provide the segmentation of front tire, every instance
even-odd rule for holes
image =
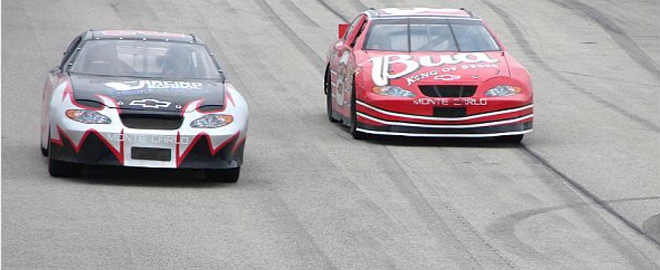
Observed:
[[[48,162],[48,168],[49,174],[53,177],[72,177],[80,175],[83,167],[79,164],[55,160],[51,157],[49,157]]]
[[[350,124],[349,129],[350,129],[350,133],[354,139],[359,140],[367,139],[368,138],[367,134],[357,131],[357,124],[358,126],[357,117],[356,98],[356,94],[355,83],[353,80],[351,94]]]
[[[336,123],[340,122],[338,119],[334,118],[333,114],[334,114],[332,106],[332,102],[333,102],[332,98],[331,79],[330,75],[329,70],[326,70],[326,73],[324,81],[324,91],[326,94],[326,100],[327,114],[328,118],[331,123]]]
[[[230,169],[205,169],[205,179],[208,181],[218,182],[225,183],[234,183],[238,181],[240,174],[240,167],[236,168]]]
[[[47,139],[46,147],[43,146],[43,141],[40,142],[40,146],[41,154],[45,157],[47,157],[49,154],[50,132],[51,131],[49,131]],[[43,139],[43,136],[42,137]]]

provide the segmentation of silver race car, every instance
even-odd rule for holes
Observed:
[[[43,113],[41,131],[41,151],[49,159],[48,172],[55,177],[75,176],[80,173],[82,164],[161,168],[204,169],[207,179],[224,182],[237,182],[242,162],[247,129],[248,111],[246,101],[232,85],[226,82],[221,69],[202,41],[193,35],[147,31],[123,30],[89,30],[76,37],[67,49],[59,66],[52,70],[45,84],[43,95]]]

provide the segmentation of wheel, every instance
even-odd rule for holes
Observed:
[[[50,130],[48,135],[46,147],[45,148],[42,144],[42,142],[40,142],[40,146],[41,154],[45,157],[49,155],[49,150],[50,136]]]
[[[513,144],[517,144],[521,142],[523,138],[524,135],[522,134],[518,134],[520,135],[512,135],[496,137],[494,139],[499,142]]]
[[[79,164],[73,163],[54,160],[52,157],[49,157],[48,162],[48,170],[50,175],[54,177],[71,177],[76,176],[80,174],[82,170],[82,166]]]
[[[205,170],[205,176],[206,180],[210,181],[219,182],[230,183],[234,183],[238,181],[240,173],[240,166],[239,168],[227,169],[209,169]]]
[[[326,74],[324,81],[324,91],[326,94],[326,100],[327,112],[328,118],[331,123],[335,123],[340,122],[339,120],[334,118],[333,115],[332,102],[333,102],[332,98],[331,81],[329,70],[328,71],[327,69]]]
[[[358,140],[367,139],[368,135],[364,133],[357,131],[357,116],[356,99],[356,95],[355,84],[353,80],[351,94],[350,124],[349,129],[350,127],[350,133],[354,139]]]

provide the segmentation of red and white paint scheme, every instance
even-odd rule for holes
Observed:
[[[509,142],[520,142],[525,134],[532,131],[533,111],[533,96],[530,78],[526,69],[508,53],[481,18],[464,9],[440,9],[418,8],[405,9],[387,8],[362,12],[349,24],[339,24],[339,39],[329,48],[324,83],[328,116],[331,122],[342,122],[350,127],[351,134],[356,138],[363,138],[368,134],[425,137],[452,137],[475,138],[490,137]]]
[[[59,66],[53,70],[44,87],[41,146],[43,154],[49,157],[49,172],[54,176],[71,176],[80,173],[80,164],[159,168],[205,169],[207,178],[219,181],[234,182],[238,179],[247,133],[248,110],[246,102],[239,92],[225,80],[222,71],[200,40],[194,36],[147,31],[114,30],[110,31],[87,31],[74,39]]]

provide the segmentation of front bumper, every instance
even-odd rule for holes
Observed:
[[[56,125],[57,136],[52,137],[50,147],[50,157],[56,160],[93,165],[118,165],[132,167],[171,168],[208,169],[223,169],[238,168],[242,164],[245,138],[240,128],[227,126],[211,132],[204,130],[196,132],[189,130],[154,130],[104,127],[103,125],[96,125],[92,128],[88,125],[73,123],[66,123],[62,126]]]
[[[412,100],[390,100],[386,102],[371,102],[357,101],[357,131],[370,134],[402,136],[425,137],[484,138],[525,134],[531,132],[533,128],[533,103],[529,100],[503,100],[498,104],[498,100],[483,103],[491,106],[474,105],[478,102],[465,106],[468,113],[466,115],[447,117],[440,117],[430,115],[433,110],[447,104],[420,104],[412,105]],[[420,114],[403,113],[400,111],[406,111],[407,106],[413,111]],[[382,107],[395,108],[399,111],[386,109]]]

